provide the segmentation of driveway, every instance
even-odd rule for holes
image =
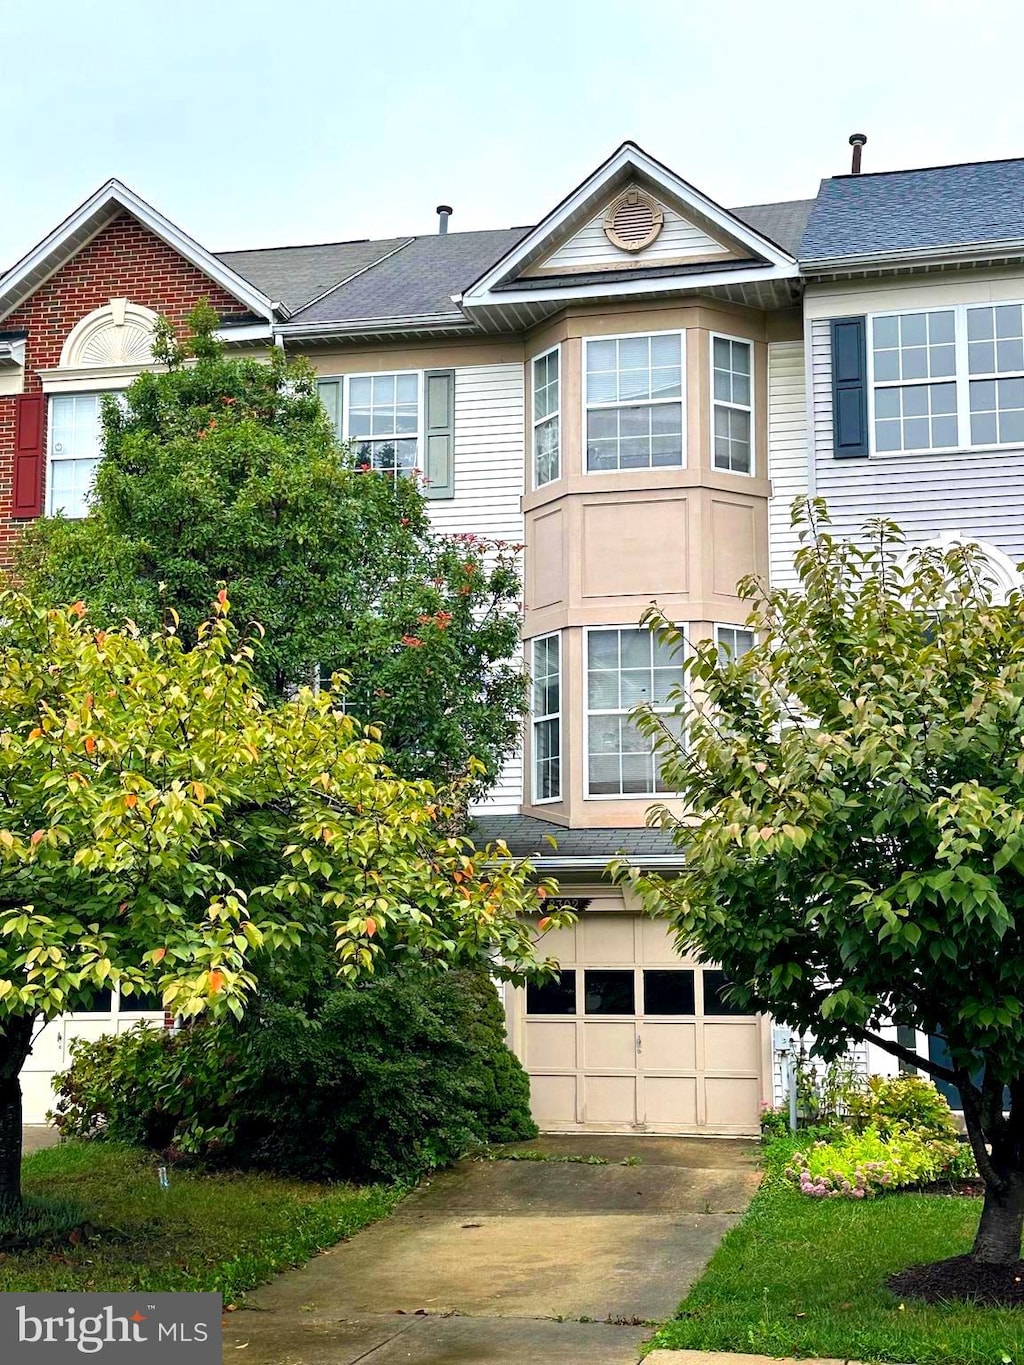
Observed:
[[[552,1361],[567,1365],[635,1365],[650,1324],[668,1317],[757,1189],[756,1144],[744,1141],[632,1137],[548,1138],[520,1146],[554,1156],[593,1155],[608,1164],[549,1161],[468,1161],[420,1186],[393,1215],[250,1295],[245,1309],[227,1317],[224,1357],[255,1365],[515,1365]]]

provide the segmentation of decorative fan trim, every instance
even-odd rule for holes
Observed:
[[[108,305],[95,310],[79,321],[68,335],[62,350],[60,365],[62,369],[102,368],[144,366],[152,362],[152,341],[157,315],[147,308],[133,304],[124,299],[112,299]]]

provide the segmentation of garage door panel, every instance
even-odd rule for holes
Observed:
[[[577,941],[581,952],[579,960],[594,963],[634,966],[635,946],[634,919],[625,916],[607,915],[596,915],[582,919],[576,929],[582,932],[582,942]]]
[[[705,1066],[708,1071],[759,1072],[760,1053],[758,1030],[755,1020],[732,1023],[708,1023],[704,1025]]]
[[[526,1026],[526,1065],[529,1070],[575,1070],[577,1065],[576,1052],[576,1024],[574,1020],[553,1022],[530,1020]]]
[[[706,1123],[710,1129],[733,1127],[751,1127],[751,1115],[757,1116],[760,1096],[760,1082],[755,1078],[709,1078],[705,1081],[706,1109]]]
[[[646,916],[640,921],[641,961],[647,965],[661,965],[675,967],[680,965],[681,960],[678,954],[674,951],[672,939],[663,924]]]
[[[636,1123],[636,1076],[607,1076],[588,1074],[583,1078],[584,1092],[584,1121],[588,1123],[606,1123],[612,1125],[631,1125]]]
[[[565,1076],[534,1074],[531,1078],[531,1108],[536,1122],[542,1128],[577,1126],[577,1079],[575,1075]]]
[[[583,1024],[583,1051],[582,1066],[588,1070],[627,1070],[634,1073],[637,1065],[635,1025],[631,1022],[588,1022]]]
[[[573,966],[577,960],[577,935],[579,926],[576,924],[538,934],[536,940],[542,956],[556,958],[562,965]]]
[[[692,1071],[696,1069],[696,1047],[697,1023],[661,1023],[653,1024],[648,1021],[642,1025],[642,1062],[645,1070],[675,1070]]]
[[[688,1127],[696,1125],[698,1121],[697,1100],[697,1077],[661,1077],[644,1075],[645,1120],[648,1125],[662,1125]]]

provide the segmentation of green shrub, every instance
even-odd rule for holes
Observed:
[[[814,1197],[863,1199],[890,1190],[923,1185],[951,1175],[961,1157],[960,1145],[954,1137],[938,1138],[894,1122],[884,1135],[875,1124],[858,1131],[848,1131],[828,1142],[816,1142],[805,1150],[794,1152],[785,1174],[804,1194]]]
[[[875,1126],[884,1137],[898,1127],[910,1128],[918,1133],[942,1139],[955,1139],[958,1131],[952,1112],[945,1098],[930,1081],[915,1075],[901,1075],[893,1077],[872,1076],[858,1089],[850,1093],[847,1102],[848,1121],[856,1130],[862,1131]]]
[[[460,971],[441,975],[392,975],[361,986],[302,992],[291,986],[261,1000],[241,1024],[200,1025],[171,1034],[141,1027],[119,1037],[75,1045],[71,1069],[57,1078],[57,1123],[65,1135],[113,1139],[306,1177],[374,1179],[410,1176],[448,1163],[473,1146],[533,1137],[537,1131],[529,1113],[529,1081],[505,1045],[503,1011],[493,984],[479,972]]]

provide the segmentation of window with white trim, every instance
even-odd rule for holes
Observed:
[[[755,644],[755,633],[749,629],[728,625],[715,625],[715,638],[720,662],[724,663],[731,659],[737,660],[747,653]]]
[[[874,390],[874,431],[876,451],[882,452],[952,448],[958,444],[957,420],[955,314],[953,310],[892,315],[872,319],[872,355]]]
[[[665,717],[665,722],[677,736],[681,730],[681,719],[672,714],[675,703],[670,694],[683,681],[680,663],[672,648],[661,643],[652,632],[644,629],[590,628],[586,634],[587,717],[586,722],[587,754],[586,793],[592,797],[634,796],[668,792],[650,739],[643,735],[629,716],[634,707],[646,703]]]
[[[558,800],[561,796],[561,690],[560,635],[556,633],[534,639],[531,645],[533,797],[535,803]]]
[[[712,339],[713,424],[713,464],[715,469],[746,474],[753,474],[752,419],[753,414],[752,383],[753,343],[733,338],[714,335]]]
[[[70,518],[83,518],[88,512],[88,498],[102,451],[101,394],[52,395],[49,400],[48,427],[47,511],[50,516],[60,513]]]
[[[972,445],[1024,444],[1024,310],[1020,304],[967,308],[966,319],[969,383],[970,439]]]
[[[349,377],[347,384],[347,402],[345,406],[345,436],[352,442],[356,463],[368,463],[372,468],[396,476],[409,473],[418,467],[421,435],[420,375],[416,373],[393,373]]]
[[[559,347],[555,348],[532,360],[532,394],[534,486],[539,487],[560,477],[560,358]]]
[[[684,460],[683,333],[673,333],[585,339],[586,468],[589,472],[681,466]]]

